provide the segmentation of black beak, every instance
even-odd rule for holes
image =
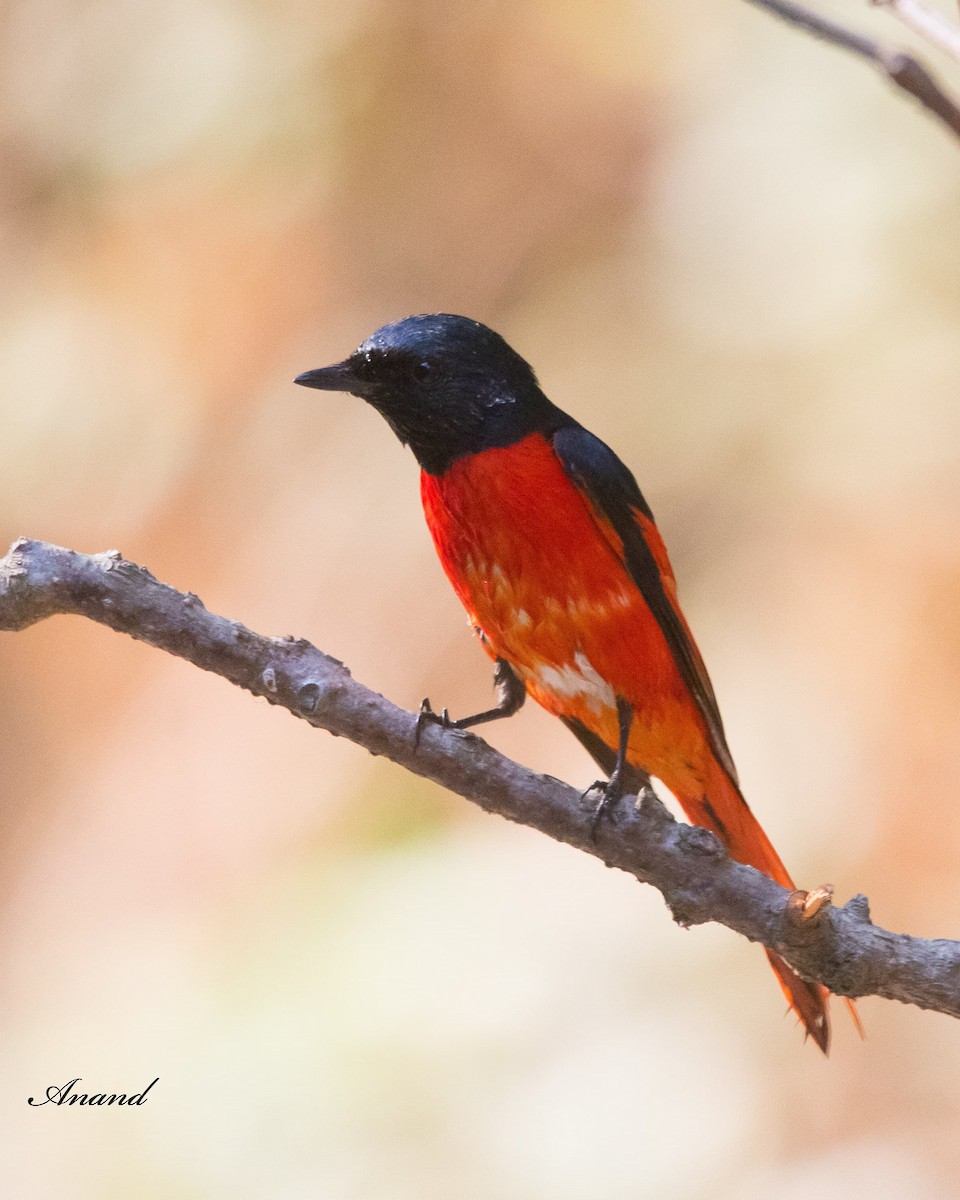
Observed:
[[[293,382],[301,385],[323,390],[349,392],[355,392],[359,385],[359,381],[353,371],[349,360],[326,367],[310,370],[298,375]]]

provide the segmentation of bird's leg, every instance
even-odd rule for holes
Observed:
[[[608,780],[597,781],[581,795],[583,799],[592,791],[599,790],[601,794],[600,799],[595,809],[590,829],[591,839],[595,841],[598,827],[604,813],[621,798],[623,791],[623,778],[627,763],[626,759],[634,712],[633,706],[621,697],[617,697],[616,703],[619,735],[617,756],[614,768]]]
[[[445,728],[463,729],[514,715],[522,706],[526,697],[526,686],[505,659],[497,658],[494,671],[494,682],[498,701],[494,707],[458,720],[451,719],[445,707],[439,714],[432,709],[428,697],[423,700],[417,719],[414,744],[418,746],[423,726],[428,722],[438,724]]]

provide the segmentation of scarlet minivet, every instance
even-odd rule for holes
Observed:
[[[715,832],[734,857],[793,889],[789,874],[741,794],[710,679],[679,606],[673,569],[649,508],[629,470],[607,446],[545,397],[530,366],[488,327],[459,315],[416,315],[377,330],[345,361],[299,375],[297,384],[358,395],[379,411],[422,466],[421,491],[426,518],[441,561],[486,651],[495,660],[499,705],[451,724],[461,729],[516,712],[527,694],[566,723],[607,775],[602,805],[641,788],[652,774],[674,793],[690,820]],[[830,1040],[826,988],[801,979],[781,957],[766,951],[791,1006],[824,1053]]]

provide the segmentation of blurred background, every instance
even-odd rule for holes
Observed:
[[[294,374],[342,357],[376,326],[414,311],[460,311],[494,325],[534,365],[549,396],[614,445],[638,476],[671,549],[687,614],[710,667],[747,795],[799,882],[870,894],[875,919],[895,931],[959,938],[960,770],[960,143],[865,67],[737,1],[430,1],[14,0],[0,13],[0,543],[22,534],[93,552],[112,547],[261,633],[303,635],[346,662],[360,680],[413,709],[426,694],[461,715],[488,702],[491,673],[435,560],[419,509],[416,466],[379,417],[356,400],[294,388]],[[185,664],[80,619],[58,618],[0,641],[1,1176],[8,1196],[377,1200],[578,1200],[636,1198],[954,1197],[960,1162],[960,1022],[872,999],[860,1005],[869,1040],[860,1043],[838,1005],[831,1060],[804,1045],[759,952],[721,928],[677,929],[656,893],[530,831],[510,826]],[[564,728],[530,706],[488,738],[520,761],[585,786],[596,771]],[[77,1075],[89,1091],[134,1091],[161,1077],[138,1109],[27,1108],[26,1098]],[[856,3],[828,9],[903,45],[897,25]],[[927,57],[960,91],[960,71]]]

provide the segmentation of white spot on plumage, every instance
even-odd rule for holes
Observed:
[[[594,601],[586,602],[571,598],[568,599],[566,607],[568,615],[575,620],[580,619],[587,615],[601,617],[606,614],[606,605]]]
[[[534,669],[534,677],[544,689],[565,696],[582,698],[596,713],[605,708],[615,707],[616,697],[612,688],[600,675],[582,652],[577,651],[572,662],[561,666],[541,665]]]
[[[586,600],[570,597],[566,603],[566,612],[575,621],[608,617],[611,610],[623,610],[629,607],[633,601],[629,593],[619,591],[607,593],[599,598]]]

